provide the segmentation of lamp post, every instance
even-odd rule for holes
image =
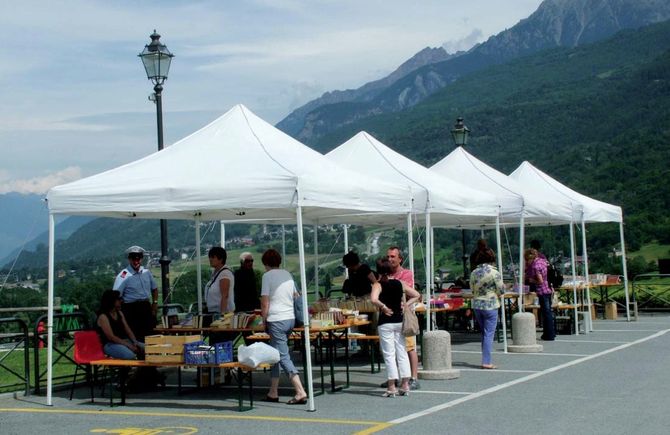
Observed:
[[[157,115],[157,126],[158,150],[160,151],[164,148],[163,139],[162,104],[162,98],[163,82],[167,79],[172,57],[174,56],[160,40],[160,36],[155,30],[150,36],[151,42],[145,46],[144,50],[138,55],[142,61],[148,78],[154,85],[154,101],[156,105]],[[168,253],[167,221],[161,218],[160,223],[161,247],[161,256],[160,260],[161,270],[161,278],[163,309],[163,314],[166,314],[169,301],[169,268],[170,260]]]
[[[454,126],[450,132],[456,146],[461,147],[467,145],[469,135],[470,131],[464,124],[462,117],[458,117]],[[463,274],[463,279],[466,280],[467,279],[468,271],[467,263],[468,257],[466,253],[466,248],[465,231],[463,228],[462,233],[462,252]]]

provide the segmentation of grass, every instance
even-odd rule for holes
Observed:
[[[57,361],[59,354],[54,352],[53,357],[56,362],[53,367],[54,384],[71,382],[76,366],[64,357]],[[24,355],[23,346],[8,355],[5,353],[0,353],[0,358],[5,358],[2,362],[3,366],[8,368],[23,376],[24,372]],[[16,376],[4,368],[0,366],[0,393],[10,391],[21,391],[24,387],[24,382]],[[47,349],[40,349],[40,373],[45,373],[44,379],[39,382],[43,391],[46,385]],[[31,393],[35,384],[34,361],[34,349],[30,348],[29,362]],[[67,342],[63,344],[59,344],[58,348],[65,352],[70,342]],[[68,353],[72,358],[72,349]],[[60,377],[65,377],[65,379],[59,380]]]
[[[670,245],[666,244],[651,243],[642,246],[640,250],[628,253],[628,258],[633,258],[637,256],[641,256],[648,262],[656,262],[660,258],[670,258]]]

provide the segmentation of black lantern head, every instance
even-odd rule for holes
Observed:
[[[138,56],[141,58],[148,78],[156,85],[160,85],[167,79],[172,57],[174,56],[160,40],[160,35],[154,30],[153,34],[150,35],[151,41]]]
[[[456,123],[451,131],[451,134],[456,146],[463,146],[467,145],[468,138],[470,131],[464,124],[462,117],[458,117]]]

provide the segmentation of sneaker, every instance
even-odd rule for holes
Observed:
[[[418,381],[416,379],[410,378],[409,384],[410,390],[416,390],[420,389],[420,385]]]
[[[389,382],[385,381],[384,382],[380,384],[380,388],[386,388],[388,387],[388,383]],[[398,387],[398,380],[395,380],[395,386]]]

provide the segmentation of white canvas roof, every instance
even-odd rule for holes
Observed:
[[[329,216],[357,213],[407,213],[411,207],[411,193],[405,184],[380,181],[340,167],[317,152],[290,137],[258,117],[243,105],[238,105],[208,125],[163,150],[136,161],[90,177],[52,188],[47,195],[50,212],[56,214],[175,219],[193,219],[196,214],[203,220],[248,221],[270,219],[293,221],[298,203],[302,205],[304,222],[313,222]]]
[[[575,223],[582,220],[581,213],[583,209],[583,219],[586,222],[622,222],[622,211],[621,207],[610,204],[590,198],[569,188],[538,169],[525,160],[510,176],[512,178],[526,185],[531,185],[535,188],[541,191],[548,197],[562,197],[567,198],[574,204],[574,208],[576,212],[575,219]]]
[[[477,227],[484,224],[495,224],[498,207],[494,197],[490,194],[441,177],[421,165],[394,151],[366,132],[360,132],[349,140],[327,154],[326,157],[342,166],[377,179],[390,180],[407,183],[412,189],[414,200],[413,212],[418,213],[431,212],[432,226],[462,226]]]
[[[523,209],[524,220],[526,224],[538,224],[542,225],[565,224],[571,222],[572,212],[572,202],[561,195],[546,196],[543,192],[530,185],[520,183],[516,180],[489,166],[469,153],[461,147],[457,147],[450,154],[434,165],[430,169],[444,177],[454,180],[468,180],[468,184],[476,188],[493,194],[498,200],[505,223],[517,223]]]

